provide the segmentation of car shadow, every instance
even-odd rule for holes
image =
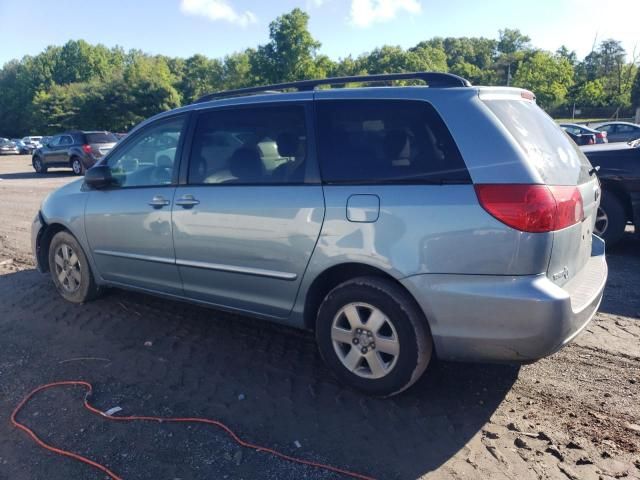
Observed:
[[[405,393],[386,399],[368,397],[337,383],[319,358],[312,333],[188,304],[115,289],[86,305],[73,305],[61,300],[48,278],[30,269],[0,276],[0,302],[6,309],[0,324],[1,335],[11,347],[2,352],[5,400],[15,405],[29,388],[55,380],[81,378],[93,383],[96,389],[92,401],[104,410],[118,403],[130,414],[194,415],[221,419],[249,441],[277,448],[289,454],[354,470],[378,478],[416,478],[439,467],[455,454],[487,423],[517,379],[519,367],[507,365],[457,364],[433,361],[423,378]],[[113,471],[129,471],[131,478],[144,471],[147,479],[186,476],[190,478],[221,478],[225,467],[214,460],[190,473],[189,448],[198,449],[186,427],[175,428],[173,438],[163,438],[163,450],[144,449],[144,461],[133,465],[118,453],[153,443],[145,436],[150,428],[134,423],[119,427],[104,426],[105,421],[93,416],[84,421],[103,425],[88,437],[67,434],[60,437],[67,448],[91,452],[92,456],[106,459]],[[12,447],[20,433],[10,428],[7,411],[0,413],[0,439],[0,458],[14,458],[21,468],[28,466],[33,477],[47,477],[41,469],[48,467],[57,479],[66,462],[50,461],[51,467],[32,465],[33,450]],[[306,470],[293,474],[289,463],[256,453],[245,455],[241,468],[245,478],[260,478],[266,470],[275,474],[271,478],[301,478]],[[208,446],[224,435],[215,430],[203,430],[199,438]],[[39,426],[64,433],[70,426],[55,419]],[[29,358],[29,368],[9,368]],[[76,405],[63,404],[63,412],[79,410]],[[83,357],[102,359],[109,363],[82,361]],[[165,459],[166,449],[181,448]],[[309,475],[303,478],[341,478]],[[111,428],[120,428],[111,437]]]
[[[61,177],[66,177],[75,176],[72,170],[50,170],[45,174],[39,174],[34,171],[28,172],[2,173],[0,173],[0,179],[6,180],[29,179],[41,179]]]
[[[636,295],[629,299],[628,288],[620,288],[626,285],[630,285],[637,281],[638,272],[640,272],[640,235],[627,231],[621,241],[614,248],[607,248],[608,277],[603,299],[599,311],[607,313],[635,318],[640,317],[640,296]]]

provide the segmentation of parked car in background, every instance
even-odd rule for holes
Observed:
[[[126,137],[127,135],[127,133],[114,133],[118,140],[120,140]]]
[[[33,223],[32,242],[39,269],[49,271],[60,296],[77,304],[93,299],[104,286],[118,286],[253,315],[266,320],[314,330],[321,355],[339,379],[370,394],[385,396],[403,391],[420,377],[435,352],[443,360],[530,362],[559,350],[586,327],[600,304],[607,274],[603,240],[592,234],[600,197],[599,181],[587,159],[559,127],[536,105],[533,93],[515,88],[474,87],[456,75],[426,72],[305,81],[212,94],[192,105],[160,114],[140,124],[80,180],[68,184],[47,197]],[[408,79],[425,81],[430,86],[314,89],[322,84],[388,82]],[[284,89],[298,92],[265,93]]]
[[[38,173],[46,173],[49,167],[70,167],[76,175],[81,175],[112,149],[117,142],[116,136],[110,132],[102,131],[74,131],[53,136],[41,147],[34,151],[32,159],[33,168]]]
[[[585,134],[575,134],[566,130],[565,132],[576,144],[581,146],[584,145],[591,145],[596,144],[596,138],[595,134],[583,133]]]
[[[569,134],[578,136],[587,135],[591,138],[592,136],[595,140],[594,142],[584,141],[581,143],[576,142],[580,145],[584,145],[596,143],[597,144],[608,143],[607,132],[605,131],[601,131],[582,125],[571,123],[561,123],[560,126]]]
[[[18,147],[19,148],[19,152],[21,155],[30,154],[35,150],[35,146],[26,144],[20,139],[15,138],[10,140],[15,143]]]
[[[640,138],[640,125],[627,122],[607,122],[594,126],[594,129],[602,132],[606,132],[609,142],[628,142]]]
[[[608,246],[613,246],[622,238],[626,225],[630,223],[634,224],[636,231],[640,231],[640,140],[627,143],[613,143],[606,145],[598,145],[581,148],[592,164],[599,167],[598,176],[602,186],[602,198],[596,219],[595,232],[606,240]]]
[[[17,144],[6,138],[0,138],[0,155],[15,155],[20,154],[20,150]]]
[[[34,150],[41,147],[43,144],[43,139],[46,137],[38,136],[26,136],[22,138],[22,142],[26,145],[30,147]]]

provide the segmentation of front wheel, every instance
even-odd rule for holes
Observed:
[[[597,212],[594,233],[605,240],[607,247],[612,247],[622,239],[626,225],[626,216],[624,207],[615,195],[609,192],[603,192],[602,200]]]
[[[47,168],[44,164],[42,160],[39,156],[37,156],[32,159],[32,164],[34,169],[36,173],[40,174],[44,174],[47,173]]]
[[[59,293],[64,299],[73,303],[83,303],[94,299],[99,292],[85,254],[77,240],[69,232],[61,231],[54,235],[49,248],[49,267],[54,284]]]
[[[321,355],[338,379],[368,394],[379,396],[389,396],[399,393],[413,384],[426,369],[432,355],[432,340],[426,320],[413,299],[403,288],[389,280],[373,277],[360,277],[346,282],[336,287],[326,296],[319,309],[316,326],[316,338]]]

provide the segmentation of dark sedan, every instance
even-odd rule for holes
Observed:
[[[627,122],[606,122],[594,127],[597,131],[606,132],[609,142],[626,142],[635,140],[640,138],[640,125]]]
[[[596,144],[608,143],[608,135],[606,131],[602,131],[596,130],[586,126],[573,123],[561,123],[560,125],[565,131],[571,135],[580,136],[578,137],[587,136],[590,138],[593,136]],[[576,142],[582,145],[592,144],[588,142],[581,143]]]
[[[600,167],[598,174],[602,187],[602,199],[596,221],[595,233],[604,238],[610,247],[620,240],[628,223],[634,224],[636,231],[640,231],[640,140],[628,143],[612,143],[605,145],[596,145],[581,147],[583,151],[594,167]]]

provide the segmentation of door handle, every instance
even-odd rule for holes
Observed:
[[[162,195],[157,195],[152,198],[152,199],[148,204],[154,208],[157,209],[161,208],[170,204],[169,200],[165,199]]]
[[[199,204],[200,202],[191,195],[189,194],[185,194],[177,200],[176,199],[175,204],[183,207],[184,208],[191,208],[194,206]]]

